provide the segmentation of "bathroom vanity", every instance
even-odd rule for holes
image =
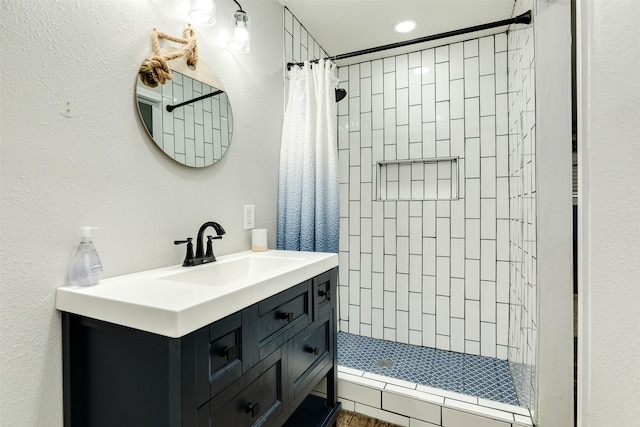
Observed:
[[[102,427],[283,426],[333,426],[341,406],[337,401],[336,305],[337,255],[269,250],[263,254],[243,253],[219,258],[218,263],[194,268],[173,267],[108,279],[91,288],[65,287],[58,289],[56,306],[62,311],[64,374],[64,426]],[[311,395],[311,391],[325,377],[327,399]],[[156,294],[145,299],[144,294],[154,290]]]

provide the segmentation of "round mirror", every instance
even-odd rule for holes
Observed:
[[[169,62],[173,78],[155,87],[146,86],[139,77],[137,78],[136,99],[140,118],[148,133],[159,148],[175,161],[190,167],[205,167],[214,164],[225,154],[231,142],[233,131],[233,119],[230,102],[222,84],[209,67],[200,59],[194,69],[187,66],[183,57]]]

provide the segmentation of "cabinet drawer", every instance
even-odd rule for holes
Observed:
[[[261,360],[297,333],[302,330],[310,323],[311,295],[311,279],[258,304],[258,334]]]
[[[326,322],[318,327],[311,330],[307,333],[302,333],[294,338],[293,350],[289,357],[289,362],[291,366],[291,377],[296,385],[300,383],[308,373],[309,370],[320,360],[328,354],[330,348],[329,344],[330,326],[330,322]]]
[[[241,315],[240,313],[236,313],[198,331],[198,404],[203,404],[220,391],[236,380],[243,374],[244,368]]]
[[[279,360],[264,371],[261,375],[238,393],[221,404],[210,403],[209,424],[200,423],[200,425],[227,427],[244,427],[268,425],[279,416],[282,411],[282,396],[281,361]]]

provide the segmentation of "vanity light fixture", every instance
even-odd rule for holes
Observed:
[[[231,50],[238,53],[248,53],[250,50],[251,44],[250,19],[237,0],[232,0],[237,4],[239,8],[233,15],[232,29],[231,30],[227,47]]]
[[[211,26],[215,24],[216,20],[216,5],[215,0],[191,0],[191,6],[189,12],[189,16],[192,21],[197,24],[207,26]]]
[[[417,26],[417,22],[415,20],[411,19],[407,19],[396,22],[393,27],[396,32],[403,33],[407,33],[414,30]]]

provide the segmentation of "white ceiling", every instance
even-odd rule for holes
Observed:
[[[278,0],[282,5],[287,7],[330,56],[336,55],[441,33],[510,18],[513,12],[514,0]],[[441,40],[388,51],[339,61],[338,66],[426,48],[467,39],[506,31],[506,26],[495,29]],[[409,18],[418,21],[418,27],[412,32],[405,34],[396,33],[392,27],[398,20]]]

